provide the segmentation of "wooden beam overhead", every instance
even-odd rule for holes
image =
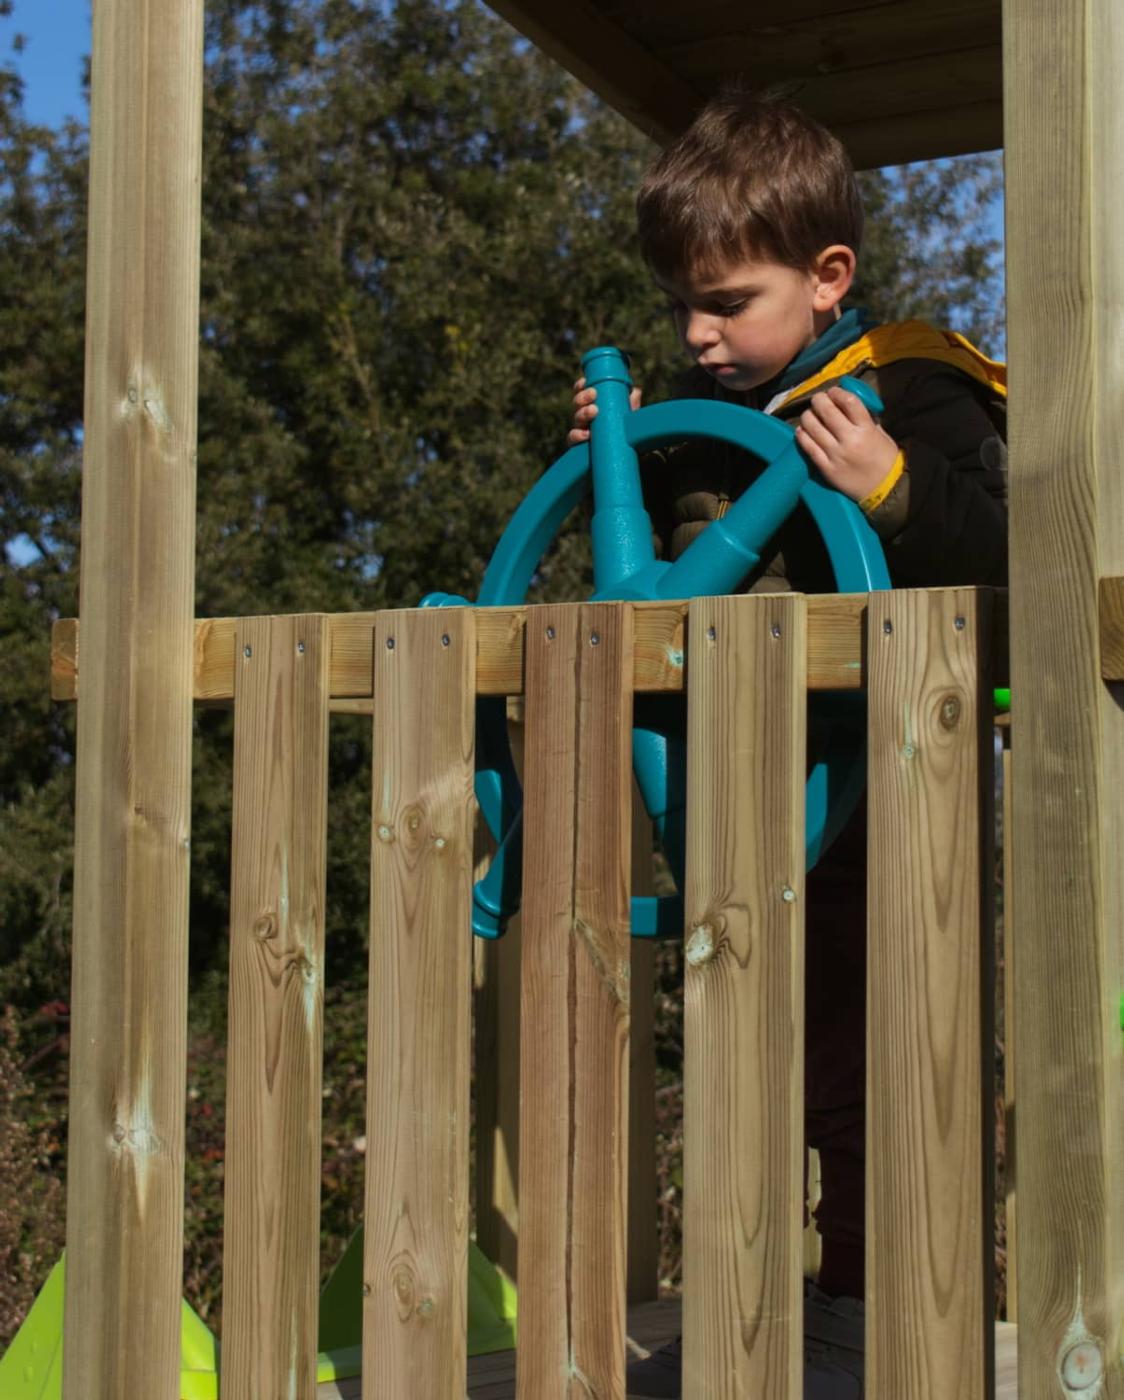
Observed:
[[[494,0],[493,8],[627,118],[663,143],[682,131],[704,101],[730,79],[787,95],[840,135],[857,166],[864,168],[996,148],[1002,143],[1001,0],[793,0],[781,10],[750,0],[690,4],[685,0],[587,0],[563,7],[544,0]]]
[[[664,144],[689,124],[704,99],[687,81],[660,62],[649,49],[631,39],[620,27],[604,19],[590,3],[557,4],[555,0],[493,0],[491,7],[541,49],[642,130]]]
[[[998,45],[1001,41],[1000,10],[981,6],[978,0],[901,0],[891,8],[852,9],[828,20],[756,27],[746,25],[744,18],[727,31],[669,46],[653,45],[659,59],[692,82],[719,83],[736,71],[754,84],[767,85],[777,80],[777,74],[819,76],[851,70],[879,71],[903,61]]]

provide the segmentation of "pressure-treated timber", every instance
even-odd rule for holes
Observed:
[[[576,76],[581,82],[656,140],[666,142],[691,122],[703,99],[684,78],[658,61],[647,47],[630,39],[618,26],[605,20],[588,0],[559,5],[550,0],[488,0],[492,8],[523,33],[530,41]]]
[[[655,1010],[656,979],[656,943],[651,939],[639,939],[632,941],[630,975],[628,1178],[627,1202],[628,1226],[627,1298],[630,1306],[659,1297],[659,1252],[655,1107],[656,1077]],[[632,895],[649,897],[654,893],[653,828],[634,783],[632,801]]]
[[[1004,1099],[1004,1172],[1006,1271],[1006,1321],[1016,1323],[1018,1319],[1017,1260],[1018,1250],[1017,1207],[1016,1016],[1014,986],[1014,968],[1017,955],[1014,891],[1012,769],[1009,730],[1002,754],[1002,892]]]
[[[992,726],[982,662],[988,655],[991,596],[969,590],[921,590],[872,596],[869,674],[867,1186],[866,1245],[867,1330],[865,1394],[875,1400],[984,1400],[992,1395],[991,1176],[991,980],[988,976],[994,901],[991,858]]]
[[[626,1275],[626,1147],[628,1112],[629,909],[631,853],[632,608],[600,603],[536,609],[527,644],[525,824],[537,837],[526,846],[523,913],[520,1163],[520,1312],[517,1377],[520,1400],[567,1400],[580,1387],[607,1400],[623,1400]]]
[[[864,684],[867,594],[808,595],[808,645],[807,676],[809,689],[860,689]],[[634,688],[639,692],[681,691],[684,687],[687,602],[634,603]],[[524,637],[528,608],[477,608],[477,691],[484,695],[514,695],[523,692]],[[332,636],[330,687],[335,707],[369,713],[369,705],[344,706],[343,701],[371,698],[372,631],[377,613],[328,615]],[[199,619],[195,625],[194,697],[200,702],[224,702],[232,699],[235,668],[235,618]],[[51,693],[55,700],[75,700],[79,685],[79,639],[77,622],[69,618],[53,625]],[[1006,593],[996,595],[995,664],[997,684],[1006,679]],[[1117,678],[1124,678],[1123,660]]]
[[[544,0],[492,0],[492,7],[642,129],[664,142],[681,133],[703,102],[731,78],[785,94],[838,132],[856,165],[864,167],[993,148],[1001,144],[1000,97],[999,0],[934,0],[928,7],[915,0],[817,0],[780,8],[759,3],[620,3],[616,0],[590,0],[555,6]]]
[[[472,949],[469,934],[473,868],[474,684],[474,616],[470,609],[383,612],[375,626],[372,833],[363,1347],[364,1395],[370,1400],[410,1395],[463,1400],[466,1375],[470,1025]]]
[[[688,841],[686,902],[684,1196],[684,1396],[689,1400],[740,1395],[798,1400],[802,1393],[802,1254],[804,1146],[803,1087],[804,961],[803,950],[806,601],[798,595],[697,599],[691,604],[688,730]]]
[[[1124,202],[1119,163],[1124,145],[1124,8],[1115,0],[1022,0],[1005,6],[1007,234],[1010,384],[1010,481],[1014,887],[1018,921],[1015,997],[1018,1079],[1018,1278],[1020,1395],[1029,1400],[1072,1394],[1124,1397],[1124,1060],[1119,1011],[1124,979],[1124,691],[1104,682],[1098,647],[1098,583],[1124,574],[1124,407],[1124,266],[1118,249]]]
[[[283,1395],[308,1400],[315,1394],[319,1281],[320,1151],[328,771],[328,628],[322,615],[246,619],[239,628],[235,710],[229,1011],[225,1169],[222,1384],[224,1395]]]
[[[170,1400],[178,1387],[182,1269],[195,487],[203,28],[203,0],[99,0],[93,19],[93,44],[80,597],[87,662],[78,717],[64,1392],[68,1400],[118,1400],[125,1395]]]
[[[655,50],[658,57],[693,81],[711,85],[735,68],[754,86],[768,86],[782,72],[788,82],[845,71],[870,70],[875,53],[878,66],[893,65],[921,55],[932,57],[1000,43],[1001,18],[999,5],[981,5],[981,0],[899,0],[891,7],[850,8],[846,13],[800,25],[754,25],[751,20],[742,30],[734,23],[726,31]]]

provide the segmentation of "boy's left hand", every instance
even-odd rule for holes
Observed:
[[[836,386],[813,395],[810,407],[802,414],[796,432],[798,445],[830,484],[855,501],[861,501],[877,489],[894,466],[899,446],[876,422],[859,397]]]

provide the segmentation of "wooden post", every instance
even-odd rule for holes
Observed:
[[[99,0],[94,12],[81,570],[82,690],[78,729],[64,1394],[71,1400],[170,1399],[178,1394],[182,1266],[195,494],[203,0]]]
[[[631,853],[632,608],[618,603],[529,609],[526,640],[526,758],[520,1155],[520,1309],[516,1390],[521,1400],[567,1400],[577,1392],[621,1400],[624,1395],[629,983],[629,896]]]
[[[1099,678],[1097,579],[1124,573],[1124,368],[1124,265],[1119,252],[1124,213],[1124,7],[1116,0],[1009,0],[1004,9],[1009,347],[1011,390],[1010,476],[1014,891],[1019,923],[1015,991],[1018,1078],[1019,1386],[1025,1400],[1072,1394],[1124,1397],[1124,1099],[1120,1003],[1124,975],[1124,689]]]
[[[469,1097],[472,954],[471,911],[474,812],[475,632],[471,609],[381,613],[375,625],[372,871],[364,1272],[363,1393],[367,1400],[416,1394],[438,1400],[463,1400],[466,1388]]]
[[[659,1284],[659,1237],[658,1233],[655,1110],[656,1069],[655,1030],[656,941],[638,938],[632,942],[630,984],[628,1179],[628,1235],[627,1296],[629,1305],[657,1299]],[[654,892],[653,829],[634,782],[632,834],[632,894],[650,896]]]
[[[806,717],[806,607],[802,595],[694,599],[689,613],[688,838],[685,1022],[684,1340],[683,1393],[687,1400],[739,1395],[795,1400],[802,1394],[802,1311],[804,984],[803,910]]]
[[[872,593],[868,623],[869,752],[866,1388],[870,1400],[985,1400],[993,1386],[992,1191],[993,979],[988,975],[994,911],[991,810],[994,787],[990,696],[987,689],[991,595],[966,589]]]
[[[280,1395],[306,1400],[315,1395],[318,1311],[327,793],[329,628],[323,616],[244,619],[237,630],[228,1081],[226,1126],[222,1386],[226,1396]]]
[[[1003,914],[1002,919],[1004,1042],[1004,1169],[1006,1268],[1006,1320],[1015,1324],[1018,1320],[1017,1261],[1018,1255],[1017,1222],[1017,1142],[1015,1024],[1014,966],[1017,959],[1013,883],[1013,811],[1011,750],[1009,745],[1010,731],[1008,726],[1002,756],[1003,792]]]

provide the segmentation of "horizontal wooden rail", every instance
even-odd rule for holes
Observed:
[[[807,596],[808,690],[862,689],[865,683],[866,594],[825,594]],[[634,688],[637,692],[679,692],[684,689],[687,605],[686,601],[635,603]],[[477,693],[484,695],[515,695],[523,692],[525,607],[474,609],[477,641]],[[330,614],[330,693],[335,711],[370,712],[373,630],[378,613]],[[194,698],[202,702],[225,702],[234,696],[236,618],[198,619],[195,625]],[[60,701],[77,699],[79,681],[79,622],[68,618],[53,624],[51,655],[51,696]],[[1006,594],[996,597],[996,679],[1001,684],[1006,676]],[[1120,643],[1119,678],[1124,678],[1124,642]],[[1122,601],[1120,630],[1124,635],[1124,605]]]

